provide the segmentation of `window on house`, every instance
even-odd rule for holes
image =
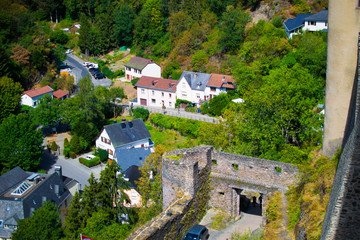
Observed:
[[[152,99],[152,103],[156,103],[156,100],[154,99]]]
[[[164,97],[164,92],[162,92],[162,97]]]
[[[325,22],[325,26],[327,27],[327,22]]]
[[[309,25],[316,26],[316,22],[314,21],[309,21]]]
[[[172,105],[172,102],[169,102],[169,107],[173,106]]]
[[[197,94],[197,98],[199,99],[200,98],[200,94]]]
[[[156,92],[152,91],[152,95],[155,95],[155,93]]]
[[[109,149],[108,148],[108,153],[111,155],[113,155],[113,150]]]
[[[172,95],[170,94],[172,93],[169,93],[169,97],[170,99]]]
[[[210,87],[210,91],[215,92],[216,90],[216,88],[214,87]]]
[[[141,89],[141,93],[144,94],[145,92],[145,90],[143,89]]]
[[[143,73],[141,72],[143,71],[139,70],[139,74]]]

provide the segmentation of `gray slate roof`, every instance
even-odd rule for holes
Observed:
[[[23,170],[19,167],[18,166],[6,173],[1,176],[0,177],[0,196],[2,195],[9,190],[15,185],[16,185],[24,180],[32,174],[30,173],[28,173]]]
[[[148,157],[151,153],[151,152],[150,148],[145,148],[141,147],[141,148],[121,149],[116,149],[115,152],[117,160],[117,162],[121,168],[124,172],[128,170],[128,168],[132,166],[133,165],[141,167],[147,156]]]
[[[130,122],[131,121],[127,121],[110,125],[105,126],[104,128],[109,136],[114,148],[134,142],[146,139],[150,139],[152,137],[151,136],[144,123],[142,119],[135,119]]]
[[[311,13],[306,13],[308,14],[299,14],[293,19],[288,19],[283,23],[287,30],[290,31],[291,31],[300,27],[305,24],[305,18],[311,16]]]
[[[327,22],[328,18],[328,11],[325,9],[323,9],[323,10],[317,13],[305,18],[305,21],[323,21]]]
[[[141,176],[141,173],[139,167],[135,165],[132,165],[123,173],[125,178],[128,178],[130,183],[130,187],[136,189],[137,189],[137,183],[136,185],[135,181],[138,181]]]
[[[183,71],[183,72],[179,79],[180,80],[184,77],[188,83],[191,88],[191,89],[195,90],[204,91],[206,87],[206,85],[209,80],[211,76],[211,74],[203,73],[199,72],[195,72]]]

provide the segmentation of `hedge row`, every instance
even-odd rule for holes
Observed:
[[[84,158],[79,158],[79,162],[84,165],[88,167],[92,167],[98,165],[100,160],[100,158],[98,157],[96,157],[90,160],[88,160]]]
[[[149,119],[154,125],[167,129],[172,129],[178,131],[181,135],[185,136],[189,136],[193,138],[198,138],[199,131],[201,123],[201,121],[175,117],[164,115],[158,113],[154,113],[150,115]]]

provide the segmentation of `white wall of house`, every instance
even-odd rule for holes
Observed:
[[[140,78],[143,76],[155,77],[160,78],[161,76],[161,67],[155,63],[149,63],[144,69],[140,70],[132,68],[126,67],[125,68],[125,75],[126,79],[131,80],[135,78]]]
[[[185,100],[190,101],[199,105],[200,100],[203,101],[205,96],[205,92],[203,91],[191,89],[191,88],[184,77],[181,79],[180,79],[177,85],[176,90],[176,95],[177,99],[181,99]]]
[[[320,31],[326,29],[327,29],[327,22],[323,21],[305,21],[305,24],[303,28],[304,31]]]
[[[152,77],[161,78],[161,67],[155,63],[151,63],[147,65],[142,71],[142,76],[147,76]]]
[[[115,149],[112,143],[108,134],[106,130],[104,129],[96,140],[96,148],[99,148],[105,150],[109,153],[108,157],[114,160],[116,156],[115,155]],[[144,139],[142,140],[133,142],[122,146],[118,146],[116,149],[126,149],[132,148],[149,147],[153,147],[151,146],[150,146],[149,139]]]
[[[180,79],[176,87],[176,95],[177,99],[181,99],[189,101],[192,101],[192,93],[191,95],[192,90],[191,88],[184,77],[181,79]]]
[[[205,95],[207,99],[210,98],[211,98],[220,94],[226,92],[226,88],[222,88],[214,87],[207,86],[205,90]]]
[[[32,98],[26,94],[22,95],[21,98],[21,105],[25,105],[33,107],[36,107],[40,102],[40,100],[44,95],[49,94],[50,94],[52,98],[53,96],[52,92],[44,94],[43,94]]]
[[[112,144],[110,140],[110,138],[105,129],[103,129],[103,130],[99,136],[96,140],[96,148],[99,148],[108,151],[109,155],[107,156],[111,159],[114,159],[115,150],[113,145]],[[107,140],[109,141],[106,141]]]
[[[167,108],[175,108],[176,98],[176,94],[175,92],[171,92],[153,89],[144,88],[138,87],[137,90],[137,96],[138,104],[146,106],[161,107],[164,105]]]
[[[141,195],[134,189],[132,188],[128,190],[124,190],[124,193],[128,196],[130,200],[130,204],[129,204],[125,202],[124,201],[123,206],[128,207],[140,207],[142,206]]]

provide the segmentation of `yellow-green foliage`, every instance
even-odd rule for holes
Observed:
[[[179,160],[184,156],[181,154],[179,155],[172,155],[166,156],[167,159],[172,160],[178,162],[179,162]]]
[[[330,159],[319,154],[319,150],[313,152],[311,157],[312,161],[301,169],[301,177],[300,182],[297,187],[293,187],[287,192],[289,222],[288,226],[289,230],[298,229],[305,226],[306,232],[306,239],[319,239],[321,234],[322,224],[325,216],[327,204],[328,204],[333,183],[338,157],[340,152],[336,153],[334,158]],[[299,218],[301,212],[303,212],[301,221]]]
[[[273,195],[269,196],[269,200],[265,213],[267,218],[266,225],[264,229],[264,239],[280,239],[280,233],[284,230],[282,218],[281,216],[283,207],[282,197],[280,192],[275,192]]]
[[[231,216],[225,212],[223,211],[219,211],[212,219],[211,228],[219,231],[226,228],[228,223],[231,221]]]
[[[247,232],[243,234],[237,233],[232,233],[230,239],[231,240],[259,240],[263,239],[263,233],[259,234],[261,233],[254,235],[253,236],[250,230],[248,231]]]

